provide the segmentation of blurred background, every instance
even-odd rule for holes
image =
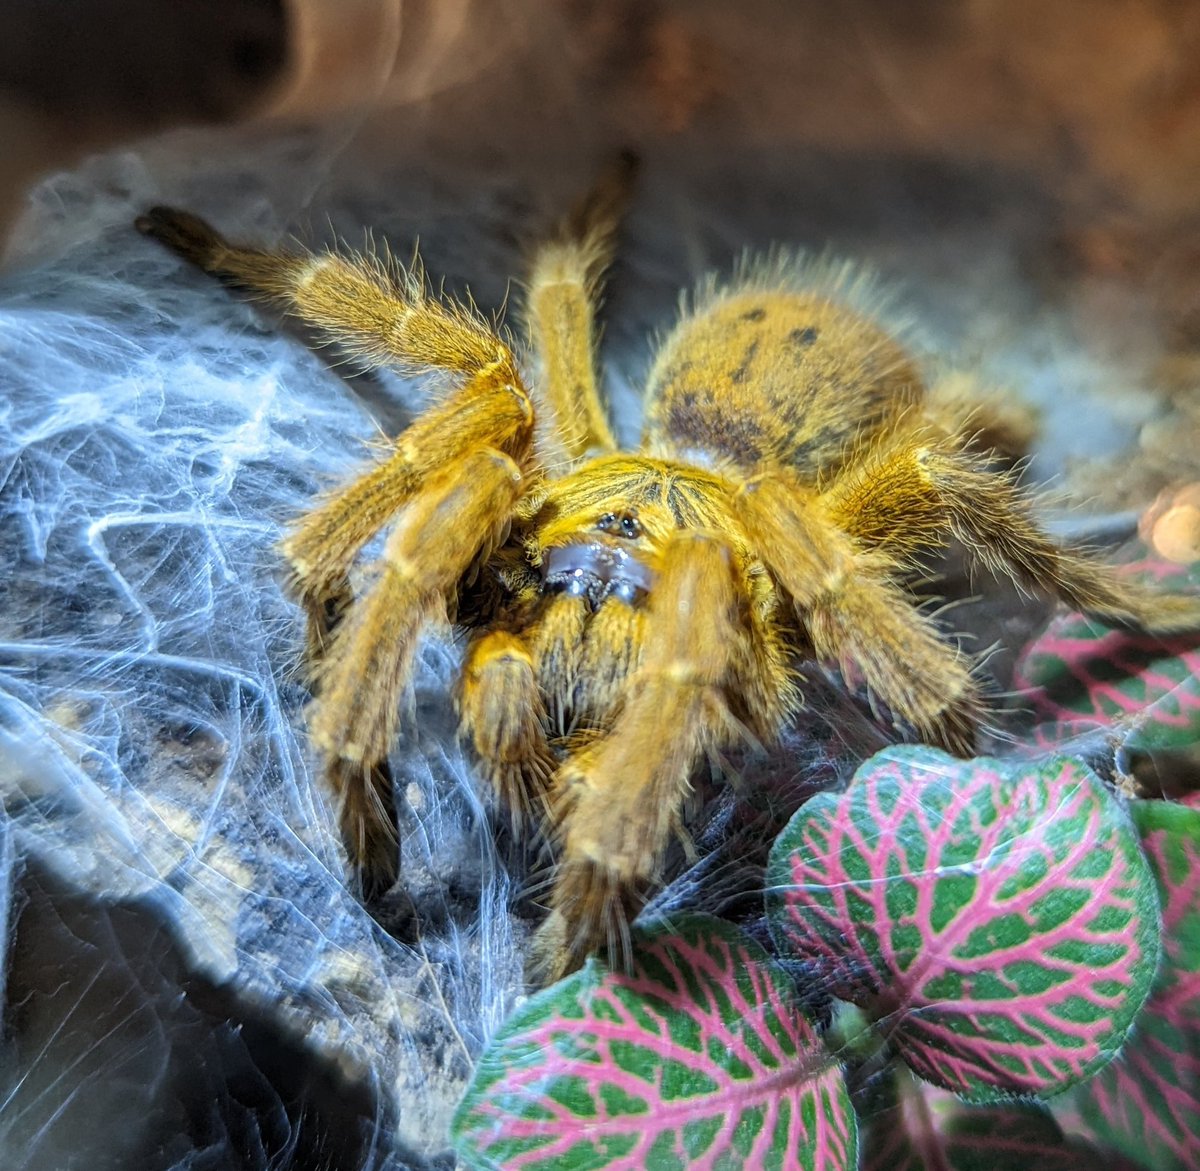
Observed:
[[[1200,156],[1200,13],[1192,0],[1067,0],[1049,7],[1031,0],[907,0],[842,0],[826,5],[753,0],[732,13],[720,3],[622,0],[344,0],[181,0],[166,7],[146,0],[20,0],[9,6],[0,70],[5,155],[3,181],[8,219],[30,181],[93,150],[177,125],[226,124],[249,118],[319,118],[350,110],[391,110],[450,89],[473,92],[490,107],[501,143],[522,95],[506,90],[518,75],[556,82],[562,103],[586,103],[592,134],[651,140],[663,135],[692,136],[739,121],[746,146],[825,146],[838,151],[911,152],[1034,170],[1080,197],[1104,195],[1112,210],[1163,218],[1189,213]],[[545,130],[554,110],[542,108]]]
[[[486,95],[501,128],[516,102],[495,86],[522,73],[556,78],[563,99],[590,97],[594,131],[644,139],[666,134],[689,135],[740,118],[748,144],[913,152],[1034,170],[1070,184],[1076,195],[1105,193],[1114,209],[1161,216],[1190,212],[1200,154],[1200,13],[1190,0],[1067,0],[1049,7],[1031,0],[907,0],[841,0],[827,5],[754,0],[734,12],[706,1],[548,0],[544,3],[466,0],[178,0],[167,7],[145,0],[20,0],[10,6],[0,57],[7,213],[33,178],[94,150],[174,126],[229,123],[252,117],[322,117],[349,109],[391,109],[455,87]]]
[[[412,697],[420,734],[404,739],[392,765],[403,786],[404,891],[369,917],[351,896],[329,811],[312,781],[296,662],[299,620],[280,592],[274,545],[282,523],[362,461],[364,442],[400,428],[426,400],[422,384],[346,369],[136,234],[132,219],[153,202],[189,207],[247,241],[361,242],[368,228],[406,257],[417,238],[430,274],[491,312],[505,305],[531,243],[619,149],[638,151],[643,169],[605,304],[605,383],[622,439],[636,441],[650,337],[673,321],[680,289],[774,243],[856,257],[899,287],[923,360],[1027,405],[1038,423],[1029,476],[1057,493],[1048,523],[1063,535],[1112,546],[1142,534],[1187,561],[1200,544],[1200,2],[1173,0],[278,0],[10,0],[0,41],[0,552],[0,917],[9,944],[0,1085],[0,1163],[43,1171],[237,1167],[449,1169],[448,1122],[482,1044],[523,994],[520,959],[539,912],[519,893],[529,859],[497,847],[447,701],[457,648],[431,638]],[[987,604],[955,610],[955,628],[975,631],[1002,693],[1012,656],[1046,612],[1000,590]],[[793,768],[832,768],[809,744]]]

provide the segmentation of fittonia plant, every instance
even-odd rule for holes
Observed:
[[[983,758],[966,765],[928,747],[902,747],[879,754],[860,771],[845,794],[822,794],[806,804],[775,843],[768,872],[768,908],[779,951],[802,957],[821,986],[863,1011],[885,1034],[892,1049],[916,1074],[973,1102],[1058,1093],[1096,1072],[1120,1045],[1148,993],[1158,960],[1158,909],[1153,880],[1132,827],[1112,796],[1084,766],[1061,758],[1022,768]]]
[[[1200,811],[1164,801],[1125,802],[1068,748],[1052,755],[961,761],[926,747],[892,747],[864,763],[843,793],[823,792],[802,806],[773,845],[767,871],[766,916],[773,955],[729,924],[700,916],[641,933],[631,974],[613,973],[597,962],[530,999],[492,1039],[455,1121],[457,1147],[467,1167],[549,1171],[615,1168],[801,1169],[891,1171],[1093,1171],[1104,1168],[1187,1171],[1200,1167]],[[1153,642],[1066,618],[1031,648],[1022,661],[1050,741],[1106,726],[1127,746],[1190,751],[1200,740],[1196,639]],[[804,1005],[833,1006],[810,1020]]]
[[[1132,813],[1158,885],[1163,921],[1163,957],[1150,997],[1135,1023],[1135,1031],[1121,1054],[1064,1102],[1063,1117],[1082,1132],[1155,1171],[1192,1171],[1200,1166],[1200,811],[1170,803],[1144,800],[1133,804]]]
[[[552,1171],[589,1168],[622,1169],[715,1167],[836,1169],[856,1166],[857,1126],[840,1063],[825,1048],[813,1025],[793,1008],[794,988],[756,945],[719,920],[696,919],[672,932],[643,939],[631,975],[611,973],[593,959],[579,972],[537,996],[507,1022],[479,1063],[475,1079],[454,1123],[460,1152],[471,1167]]]
[[[1187,635],[1164,639],[1105,627],[1076,613],[1055,620],[1023,653],[1017,667],[1017,681],[1041,722],[1037,735],[1043,745],[1061,743],[1071,736],[1099,728],[1112,729],[1122,743],[1121,755],[1127,759],[1160,753],[1194,753],[1200,742],[1200,635]],[[1158,582],[1164,590],[1179,592],[1200,589],[1200,561],[1188,568],[1144,561],[1128,568]]]

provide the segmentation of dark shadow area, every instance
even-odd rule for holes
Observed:
[[[291,1171],[390,1166],[373,1146],[386,1123],[374,1088],[347,1076],[306,1049],[299,1038],[285,1036],[268,1016],[192,972],[166,924],[166,911],[151,904],[109,904],[69,890],[39,864],[29,862],[18,879],[5,1020],[0,1164],[32,1171],[67,1171],[71,1168],[153,1171],[178,1166],[215,1171],[269,1167]]]
[[[4,35],[0,40],[0,91],[54,115],[67,115],[81,123],[114,121],[145,128],[183,121],[218,121],[244,112],[247,104],[273,80],[285,61],[286,23],[282,0],[172,0],[168,6],[148,0],[25,0],[6,16]]]

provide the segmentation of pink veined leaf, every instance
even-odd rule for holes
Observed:
[[[902,746],[879,753],[859,769],[845,794],[823,793],[803,806],[774,845],[768,870],[768,910],[778,947],[804,960],[818,986],[864,1010],[912,1070],[973,1102],[1058,1093],[1095,1073],[1117,1052],[1148,993],[1158,960],[1158,899],[1152,876],[1123,806],[1082,763],[1063,758],[1021,764],[981,758],[967,763],[924,746]]]
[[[1038,737],[1042,745],[1052,745],[1093,728],[1120,724],[1129,726],[1128,750],[1146,752],[1185,749],[1200,742],[1200,634],[1161,637],[1110,628],[1076,613],[1057,618],[1021,655],[1016,668],[1015,685],[1024,690],[1040,721]],[[1124,568],[1128,573],[1150,578],[1165,592],[1186,592],[1200,587],[1200,562],[1189,569],[1144,561]]]
[[[1163,907],[1163,961],[1150,996],[1120,1057],[1072,1095],[1068,1104],[1084,1134],[1103,1140],[1153,1171],[1193,1171],[1200,1166],[1200,811],[1157,801],[1136,803],[1132,810],[1158,883]]]
[[[453,1130],[458,1151],[468,1167],[514,1171],[565,1171],[606,1168],[624,1171],[697,1168],[846,1171],[857,1165],[857,1126],[840,1068],[827,1054],[810,1023],[792,1007],[793,988],[757,945],[727,924],[698,916],[673,933],[644,937],[635,949],[633,974],[613,973],[593,958],[580,971],[534,997],[505,1024],[481,1058],[471,1086],[456,1115]]]

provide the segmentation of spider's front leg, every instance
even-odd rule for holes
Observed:
[[[655,879],[671,834],[677,826],[693,770],[708,751],[737,737],[738,727],[727,709],[725,694],[739,642],[747,637],[741,617],[742,600],[729,545],[715,536],[687,530],[674,534],[665,547],[655,585],[649,594],[645,646],[616,720],[605,735],[564,762],[555,779],[554,795],[561,859],[552,894],[552,916],[541,932],[534,966],[540,979],[553,980],[579,966],[590,952],[606,950],[612,964],[629,966],[629,924],[647,885]]]
[[[139,219],[138,227],[210,274],[271,299],[368,364],[387,363],[416,373],[438,368],[463,376],[462,383],[396,438],[390,456],[298,520],[282,546],[293,572],[293,589],[308,614],[310,662],[317,694],[310,728],[324,754],[327,774],[339,798],[343,835],[366,884],[376,888],[395,879],[397,858],[387,753],[396,728],[398,699],[408,678],[416,643],[426,623],[444,614],[446,599],[473,564],[490,551],[508,524],[533,462],[534,412],[510,348],[494,329],[469,307],[429,296],[419,272],[407,272],[378,257],[263,250],[231,243],[196,215],[157,207]],[[364,599],[351,604],[350,569],[368,539],[396,520]]]
[[[409,675],[414,647],[426,623],[445,614],[445,600],[468,570],[500,540],[524,487],[532,455],[533,410],[510,359],[487,366],[441,404],[418,419],[395,441],[394,455],[299,520],[282,547],[292,567],[294,592],[308,613],[309,659],[317,695],[312,726],[314,738],[325,753],[327,775],[340,800],[343,837],[368,889],[387,887],[397,877],[397,854],[387,751],[395,731],[397,702]],[[349,569],[364,543],[396,514],[399,518],[374,573],[375,583],[361,603],[350,605]]]
[[[293,588],[309,617],[309,659],[320,662],[333,627],[349,601],[348,573],[361,547],[391,519],[436,469],[461,460],[478,445],[489,445],[524,464],[531,448],[534,416],[511,351],[488,323],[465,306],[429,297],[419,272],[407,272],[377,257],[267,250],[231,243],[201,218],[177,209],[155,207],[138,219],[137,227],[201,269],[234,286],[272,300],[367,365],[387,364],[417,372],[440,369],[467,376],[463,384],[396,438],[392,455],[300,519],[282,546],[294,574]]]
[[[364,597],[347,612],[318,671],[318,694],[310,724],[312,737],[325,755],[328,776],[339,797],[343,833],[352,857],[371,886],[380,887],[395,879],[397,870],[394,826],[387,820],[386,794],[377,789],[388,777],[382,766],[397,730],[399,698],[410,676],[414,653],[423,629],[430,621],[445,617],[446,598],[473,564],[488,555],[507,527],[524,480],[516,462],[495,448],[481,447],[429,477],[401,513],[371,574],[373,581]]]

